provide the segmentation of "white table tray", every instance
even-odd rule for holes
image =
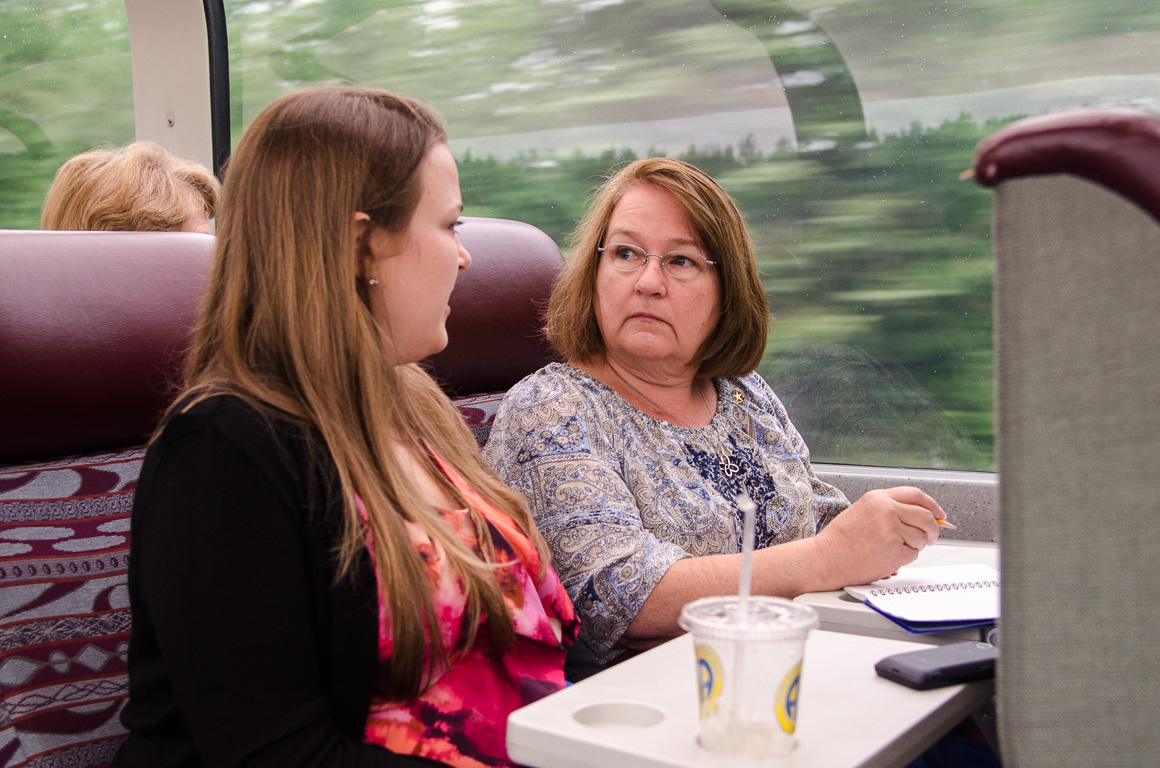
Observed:
[[[604,768],[608,766],[640,766],[644,768],[703,768],[765,766],[847,768],[904,765],[993,694],[993,683],[989,681],[918,692],[876,676],[873,663],[886,655],[928,647],[920,644],[861,635],[815,630],[808,639],[803,667],[797,729],[798,747],[788,755],[759,759],[730,757],[702,749],[697,742],[699,728],[692,642],[687,634],[520,710],[509,716],[507,742],[511,760],[535,768]]]

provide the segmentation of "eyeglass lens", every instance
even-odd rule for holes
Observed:
[[[663,270],[674,278],[685,280],[694,278],[707,271],[708,261],[698,254],[680,251],[671,251],[661,255],[649,254],[638,246],[614,243],[604,246],[601,250],[606,260],[617,270],[627,272],[641,269],[650,257],[659,258]]]

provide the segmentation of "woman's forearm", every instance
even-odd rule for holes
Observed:
[[[726,554],[684,558],[674,563],[660,580],[623,636],[628,641],[674,637],[682,632],[677,623],[682,606],[699,597],[738,593],[741,564],[741,554]],[[751,593],[792,598],[806,592],[835,588],[827,574],[824,559],[818,556],[816,539],[808,538],[777,545],[754,552]]]
[[[807,592],[832,590],[885,577],[916,558],[920,549],[937,541],[939,533],[937,519],[945,516],[938,503],[912,486],[870,491],[839,515],[817,536],[784,543],[754,553],[752,593],[792,598]],[[623,636],[628,641],[677,636],[681,631],[677,623],[682,605],[698,597],[737,593],[742,555],[733,554],[688,558],[674,563],[660,580]]]

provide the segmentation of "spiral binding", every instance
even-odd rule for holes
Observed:
[[[1000,584],[998,580],[986,580],[982,581],[957,582],[948,584],[918,585],[894,588],[873,589],[868,592],[869,596],[904,594],[981,588],[986,587],[998,587]]]

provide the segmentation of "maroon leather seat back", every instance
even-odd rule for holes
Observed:
[[[424,363],[450,396],[460,396],[504,390],[552,360],[552,351],[542,337],[543,314],[554,281],[564,263],[559,249],[551,238],[533,225],[509,220],[465,217],[460,232],[461,240],[473,258],[471,267],[459,275],[450,303],[452,311],[447,323],[449,343],[446,349]]]
[[[214,248],[214,237],[189,233],[0,231],[0,464],[138,445],[145,441],[175,394]],[[504,390],[551,359],[550,350],[540,337],[541,313],[563,260],[553,240],[534,226],[501,219],[465,218],[460,236],[473,257],[472,267],[460,276],[451,299],[448,348],[426,364],[451,396]]]
[[[58,456],[139,444],[145,440],[171,398],[197,312],[215,242],[212,236],[192,233],[54,232],[0,230],[0,441],[0,464],[49,456]]]
[[[1098,184],[1132,202],[1160,222],[1160,154],[1156,150],[1160,142],[1160,121],[1156,116],[1131,109],[1106,107],[1073,109],[1017,121],[987,137],[978,145],[974,167],[975,180],[984,187],[995,187],[1006,181],[1036,176],[1066,174]]]

